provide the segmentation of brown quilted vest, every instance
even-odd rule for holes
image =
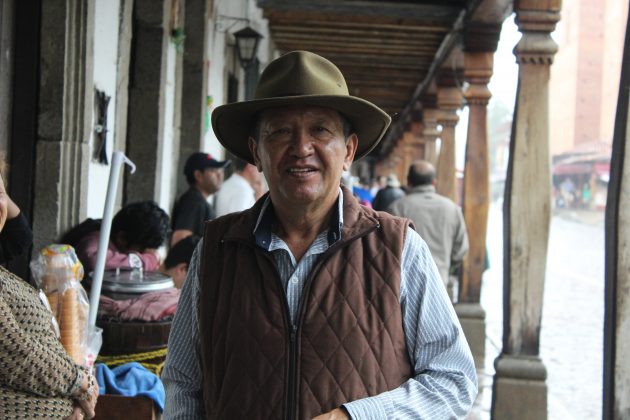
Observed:
[[[400,261],[408,220],[397,218],[362,207],[344,188],[344,223],[341,239],[320,256],[305,286],[300,306],[298,329],[292,331],[285,295],[272,255],[255,245],[253,231],[264,197],[249,211],[230,215],[207,223],[204,238],[200,309],[204,407],[208,419],[308,419],[348,402],[396,388],[412,376],[403,330],[399,300],[400,280]]]

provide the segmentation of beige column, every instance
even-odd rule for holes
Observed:
[[[547,419],[546,369],[539,356],[539,345],[550,216],[550,177],[548,89],[550,68],[557,46],[550,35],[560,17],[561,0],[515,0],[516,21],[523,36],[514,50],[519,66],[519,84],[512,136],[504,205],[504,328],[502,352],[495,362],[496,372],[493,391],[492,416],[496,419]]]
[[[464,76],[469,85],[463,93],[469,109],[463,193],[463,212],[466,223],[470,247],[464,262],[459,288],[459,296],[456,310],[472,351],[477,368],[483,368],[485,359],[485,312],[480,303],[481,281],[485,266],[486,233],[489,202],[489,171],[487,117],[487,105],[491,95],[487,85],[492,75],[493,52],[466,52],[464,56]]]
[[[437,122],[442,126],[441,139],[441,145],[438,159],[437,172],[437,182],[436,189],[438,193],[458,203],[456,179],[455,156],[455,128],[459,119],[457,111],[462,105],[463,98],[460,89],[456,87],[440,87],[438,90],[437,100],[440,111]]]
[[[630,215],[628,211],[630,204],[630,150],[627,139],[630,138],[630,97],[628,87],[630,83],[630,26],[626,31],[626,36],[619,96],[613,143],[610,178],[606,211],[606,267],[604,347],[604,383],[603,420],[618,420],[630,418],[630,365],[627,358],[630,353]]]

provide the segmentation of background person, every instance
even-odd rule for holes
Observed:
[[[170,244],[174,245],[180,240],[193,234],[201,237],[203,233],[203,226],[206,221],[215,218],[215,213],[208,201],[209,197],[220,189],[223,182],[224,168],[230,164],[230,160],[216,161],[211,155],[206,153],[197,152],[188,157],[183,170],[190,188],[175,202],[172,217],[172,234]]]
[[[374,210],[381,211],[386,211],[389,205],[395,201],[405,196],[405,192],[401,189],[401,185],[396,175],[392,173],[387,176],[386,183],[385,187],[379,190],[376,195],[372,203]]]
[[[411,219],[414,223],[416,230],[426,242],[430,249],[445,286],[449,284],[449,273],[461,264],[469,248],[466,226],[459,206],[447,198],[437,194],[434,186],[436,173],[432,164],[426,161],[420,160],[415,162],[410,166],[408,174],[408,184],[410,188],[408,195],[389,206],[388,211],[394,215]]]
[[[171,247],[164,261],[161,265],[159,271],[172,278],[176,288],[181,289],[183,286],[187,273],[190,261],[196,246],[200,239],[197,235],[192,235],[181,240]]]
[[[255,203],[257,194],[255,188],[260,188],[261,176],[257,168],[253,165],[240,159],[235,159],[233,163],[235,171],[223,184],[215,196],[215,209],[217,217],[230,213],[244,210],[249,208]]]
[[[160,260],[158,249],[167,240],[169,229],[169,217],[154,201],[142,201],[124,206],[114,217],[112,221],[111,232],[106,256],[105,269],[109,270],[119,268],[141,268],[146,271],[155,271],[159,268]],[[72,229],[62,237],[61,242],[72,245],[87,273],[95,268],[100,237],[100,228],[101,220],[88,219]]]
[[[270,193],[250,209],[208,222],[202,244],[193,256],[169,339],[169,351],[163,377],[167,393],[165,420],[176,418],[298,418],[302,419],[431,418],[463,418],[473,404],[477,391],[475,368],[470,351],[426,245],[410,227],[410,222],[360,205],[347,188],[339,186],[342,173],[349,169],[355,156],[364,156],[377,144],[390,123],[390,117],[372,103],[349,95],[342,73],[330,61],[311,53],[297,50],[270,62],[260,77],[254,100],[223,105],[213,111],[212,124],[218,139],[231,153],[256,164],[267,180]]]

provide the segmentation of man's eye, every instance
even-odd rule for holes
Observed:
[[[273,135],[285,135],[290,133],[290,129],[285,127],[286,128],[281,128],[277,129],[272,132]]]

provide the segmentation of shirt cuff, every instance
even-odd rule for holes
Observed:
[[[351,419],[358,420],[386,420],[388,417],[387,413],[393,413],[393,403],[387,393],[384,393],[377,396],[365,398],[344,404],[343,405],[350,415]]]

